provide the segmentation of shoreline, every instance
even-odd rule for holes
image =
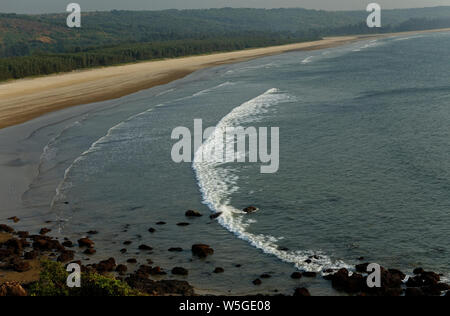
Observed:
[[[10,193],[4,189],[3,185],[13,187],[12,182],[8,181],[21,182],[20,178],[23,173],[23,188],[26,189],[28,185],[28,179],[32,178],[36,169],[36,164],[32,163],[30,156],[37,154],[41,154],[42,147],[33,149],[33,150],[26,146],[21,146],[21,150],[17,150],[17,154],[9,152],[10,145],[20,142],[35,131],[43,126],[51,125],[60,122],[68,120],[73,115],[78,115],[82,112],[86,112],[90,109],[97,109],[101,106],[98,104],[89,104],[75,107],[57,112],[52,110],[50,114],[42,113],[47,114],[25,124],[19,125],[6,129],[0,130],[0,138],[8,151],[7,155],[8,159],[0,159],[0,171],[5,175],[4,181],[0,181],[0,197],[6,196],[2,200],[7,204],[14,198],[20,199],[19,195],[12,197]],[[40,216],[29,216],[35,218],[24,218],[32,214],[23,206],[18,213],[14,208],[5,210],[8,216],[17,215],[23,219],[19,224],[22,229],[21,224],[27,221],[32,221],[38,225],[44,225]],[[0,218],[0,224],[5,223],[6,218]],[[209,294],[215,294],[212,292],[204,290],[202,291]],[[15,185],[18,194],[21,189]],[[365,37],[357,40],[364,40],[371,37]],[[0,158],[5,154],[2,151]],[[406,34],[418,34],[416,32]],[[3,173],[5,169],[9,173]],[[9,137],[13,134],[13,138]],[[101,255],[101,247],[99,251]],[[35,231],[30,229],[29,231]]]
[[[296,51],[316,50],[340,46],[365,39],[450,31],[450,29],[432,30],[371,35],[362,35],[331,37],[316,41],[222,53],[185,57],[155,61],[149,61],[130,64],[83,70],[34,78],[21,79],[0,84],[0,129],[20,124],[49,113],[70,107],[115,99],[143,90],[166,84],[184,77],[198,70],[215,66],[246,61],[258,58]]]

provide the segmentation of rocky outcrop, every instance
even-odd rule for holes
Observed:
[[[22,285],[17,282],[6,282],[8,283],[1,284],[0,287],[0,297],[11,296],[11,297],[16,296],[27,296],[27,292],[26,291],[22,286]]]

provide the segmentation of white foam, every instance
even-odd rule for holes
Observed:
[[[235,83],[227,81],[214,87],[207,89],[201,91],[194,94],[193,93],[193,97],[196,97],[204,95],[214,91],[223,87],[234,85]]]
[[[310,56],[308,57],[302,61],[302,64],[306,64],[311,63],[314,57],[315,56]]]
[[[214,212],[223,212],[218,220],[221,225],[241,239],[245,240],[255,247],[268,254],[274,255],[285,262],[292,263],[299,269],[310,271],[321,271],[329,268],[336,269],[342,267],[351,268],[342,261],[334,261],[319,251],[306,250],[298,251],[290,251],[280,250],[277,243],[284,237],[278,237],[262,234],[252,234],[245,229],[255,221],[229,203],[231,195],[239,191],[237,184],[238,176],[234,170],[219,163],[215,163],[213,159],[201,159],[203,153],[212,152],[216,145],[216,141],[227,127],[236,127],[242,124],[257,120],[259,116],[267,112],[271,106],[294,100],[289,94],[282,93],[277,89],[271,89],[263,94],[235,108],[218,123],[215,130],[195,154],[193,166],[203,198],[203,202]],[[310,256],[318,256],[318,259],[311,259]],[[304,262],[309,259],[313,261],[309,264]]]

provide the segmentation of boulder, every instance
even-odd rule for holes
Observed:
[[[183,249],[179,247],[175,247],[173,248],[169,248],[168,251],[171,252],[182,252],[183,250]]]
[[[83,253],[87,255],[92,255],[96,253],[96,250],[93,248],[87,248]]]
[[[297,288],[294,293],[293,296],[308,297],[312,296],[311,295],[307,289],[305,288]]]
[[[317,277],[317,273],[315,272],[303,272],[303,276],[306,277],[311,278],[315,278]]]
[[[208,245],[204,244],[196,244],[192,246],[192,251],[193,255],[197,256],[201,258],[205,258],[209,255],[210,255],[214,254],[214,250]]]
[[[216,267],[214,271],[212,272],[216,274],[224,273],[225,271],[224,269],[220,267]]]
[[[249,206],[245,208],[244,207],[243,212],[244,212],[248,214],[249,213],[253,213],[259,210],[258,209],[258,208],[254,206]]]
[[[95,267],[97,271],[102,272],[109,272],[114,271],[114,270],[116,267],[116,262],[114,258],[110,258],[107,260],[105,260],[98,263]]]
[[[172,269],[171,273],[175,275],[187,276],[188,274],[188,270],[184,268],[180,267],[176,267]]]
[[[301,279],[302,277],[302,273],[298,272],[294,272],[291,274],[291,278],[294,279]]]
[[[252,282],[254,285],[258,285],[257,286],[262,284],[262,281],[260,279],[256,279]]]
[[[149,251],[153,250],[153,248],[147,245],[143,244],[139,246],[138,249],[144,251]]]
[[[186,210],[185,216],[188,217],[201,217],[202,215],[201,213],[195,210],[188,210],[187,212]]]
[[[80,247],[86,247],[90,248],[94,247],[95,243],[91,240],[88,238],[82,238],[78,240],[78,243]]]
[[[2,224],[0,224],[0,232],[13,233],[14,231],[14,229],[6,225]]]
[[[218,213],[215,213],[211,215],[210,214],[210,218],[211,220],[216,219],[222,215],[224,213],[220,212],[216,212]]]
[[[124,274],[126,273],[128,269],[126,265],[121,264],[116,267],[116,272],[118,272],[120,274]]]
[[[14,223],[18,223],[20,220],[18,217],[14,216],[7,219],[10,220],[14,222]]]
[[[65,262],[70,261],[74,259],[75,253],[74,251],[66,250],[64,251],[62,251],[60,255],[57,259],[57,261],[61,262]]]
[[[51,229],[46,228],[42,228],[39,233],[41,235],[45,235],[50,232],[51,232]]]

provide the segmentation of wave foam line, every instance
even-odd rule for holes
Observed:
[[[282,239],[267,235],[250,233],[245,229],[253,222],[244,213],[230,204],[230,198],[232,194],[239,191],[237,184],[238,177],[231,168],[226,168],[216,159],[202,159],[204,153],[212,153],[223,132],[228,127],[236,127],[245,122],[249,122],[258,118],[258,116],[267,112],[269,107],[282,103],[292,101],[292,97],[281,92],[277,89],[271,89],[263,94],[239,106],[233,110],[220,121],[212,134],[197,151],[194,158],[193,167],[204,202],[213,212],[222,213],[218,220],[221,225],[239,238],[248,242],[265,253],[276,256],[283,261],[294,264],[299,269],[309,271],[321,271],[328,268],[335,269],[343,267],[350,268],[350,266],[341,261],[332,262],[330,258],[320,252],[311,250],[299,251],[288,251],[280,250],[277,242]],[[306,263],[306,259],[311,259],[311,263]],[[318,256],[312,260],[310,256]]]

